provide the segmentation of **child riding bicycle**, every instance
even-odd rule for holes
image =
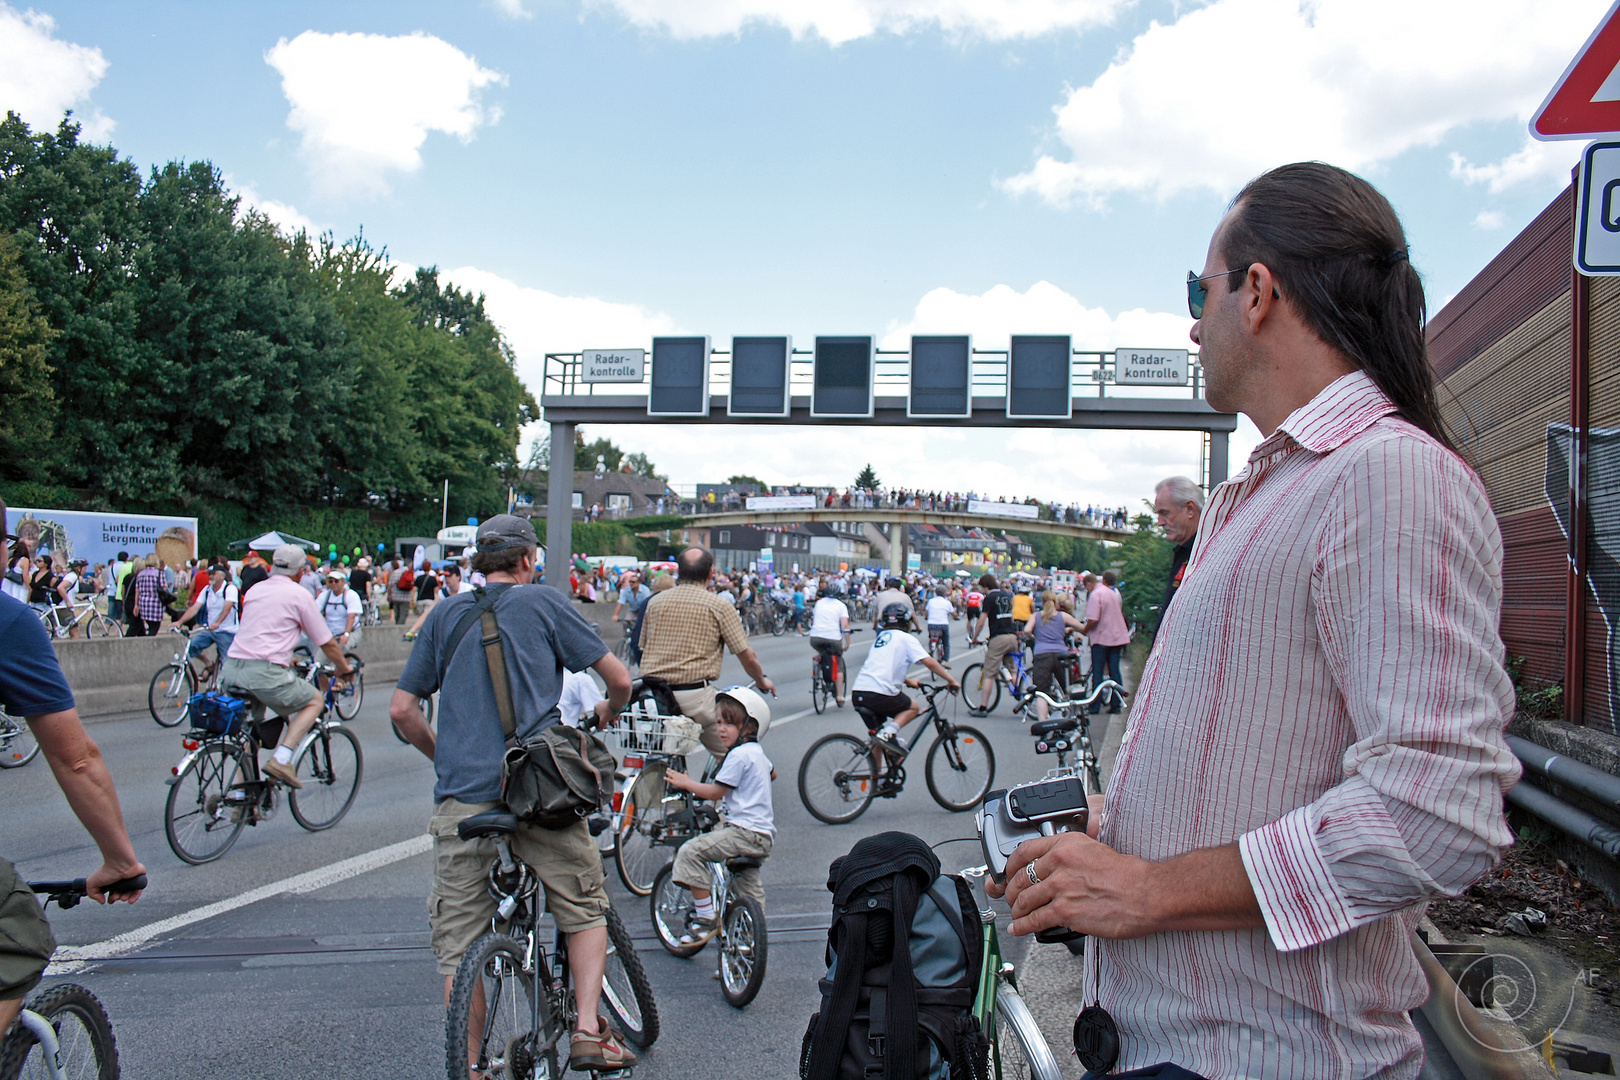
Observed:
[[[770,725],[770,708],[763,696],[751,688],[736,686],[716,696],[716,733],[728,751],[712,783],[698,782],[682,772],[670,770],[664,779],[667,785],[704,799],[721,801],[724,822],[716,828],[687,840],[677,851],[672,872],[673,881],[691,891],[695,906],[682,945],[698,945],[708,942],[719,930],[719,918],[706,864],[742,857],[768,859],[775,833],[770,787],[775,772],[758,741]],[[765,897],[758,868],[739,869],[733,879],[736,893],[753,899],[763,907]]]

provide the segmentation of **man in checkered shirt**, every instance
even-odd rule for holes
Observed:
[[[717,762],[725,756],[726,749],[714,732],[716,691],[712,683],[719,677],[724,647],[729,647],[760,690],[774,695],[775,688],[750,645],[734,605],[713,593],[708,588],[713,572],[713,555],[704,548],[694,547],[683,550],[677,558],[678,576],[676,586],[649,599],[642,631],[641,676],[661,679],[670,684],[682,713],[703,725],[702,744]]]

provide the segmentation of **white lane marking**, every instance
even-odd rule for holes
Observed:
[[[771,727],[780,727],[812,713],[814,708],[808,708],[777,720],[772,720]]]
[[[65,975],[83,971],[90,963],[112,959],[135,951],[179,929],[279,895],[308,893],[431,850],[434,838],[424,834],[306,872],[282,879],[91,944],[57,948],[46,975]]]

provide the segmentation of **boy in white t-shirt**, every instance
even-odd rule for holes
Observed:
[[[955,606],[949,598],[947,588],[943,585],[936,587],[936,594],[926,602],[926,622],[930,639],[940,638],[943,644],[943,661],[948,665],[950,658],[950,644],[949,623],[954,614]]]
[[[719,931],[719,917],[710,888],[711,880],[708,864],[738,857],[768,859],[775,833],[770,786],[776,772],[757,740],[770,724],[770,709],[764,698],[753,689],[735,686],[717,695],[715,732],[728,751],[712,783],[702,783],[678,771],[666,772],[666,784],[704,799],[721,801],[722,824],[681,844],[673,863],[672,880],[691,891],[696,906],[681,944],[702,945]],[[733,884],[738,894],[755,900],[763,907],[765,896],[758,867],[734,871]]]
[[[954,692],[961,685],[940,663],[932,658],[918,640],[885,615],[882,619],[882,627],[852,687],[852,702],[870,728],[873,718],[882,722],[874,732],[877,744],[900,757],[908,752],[898,737],[899,730],[918,715],[921,709],[901,690],[901,686],[918,687],[918,681],[906,677],[911,665],[920,662],[929,670],[944,679]],[[910,615],[905,614],[905,623],[910,623]],[[874,749],[880,758],[884,750]]]

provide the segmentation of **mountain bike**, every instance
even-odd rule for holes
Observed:
[[[512,855],[509,839],[519,826],[515,816],[498,808],[469,818],[457,825],[462,840],[492,838],[499,854],[489,874],[489,891],[500,903],[490,931],[479,938],[462,958],[455,976],[446,1021],[446,1064],[449,1080],[467,1080],[470,1066],[476,1074],[504,1080],[556,1080],[563,1075],[558,1050],[576,1026],[577,1012],[567,953],[567,936],[557,931],[549,955],[537,925],[544,910],[544,889],[534,871]],[[651,1046],[659,1034],[659,1017],[648,980],[618,913],[610,907],[606,914],[609,945],[600,1000],[628,1041],[641,1048]],[[629,1076],[629,1069],[595,1074],[603,1080]],[[471,1040],[470,1021],[481,1009],[483,1022]]]
[[[763,909],[757,901],[734,890],[734,872],[759,869],[764,861],[754,857],[740,857],[709,863],[711,892],[719,918],[717,937],[720,944],[719,971],[722,993],[729,1004],[742,1009],[754,999],[763,983],[767,961],[767,932]],[[695,956],[708,942],[682,942],[696,909],[690,889],[673,881],[673,865],[666,865],[658,874],[651,896],[652,923],[662,946],[672,954],[683,957]],[[719,822],[718,814],[709,806],[698,808],[706,832]]]
[[[900,794],[906,781],[904,764],[930,727],[937,733],[925,759],[925,777],[931,796],[943,807],[956,813],[976,808],[995,778],[995,757],[991,745],[979,729],[949,722],[940,713],[935,700],[948,684],[929,682],[918,687],[926,701],[926,708],[899,735],[900,752],[875,741],[841,733],[829,735],[813,744],[802,760],[798,776],[798,791],[807,811],[829,825],[847,823],[861,816],[875,797],[892,798]],[[857,707],[870,730],[876,730],[882,722]]]
[[[150,714],[160,726],[172,729],[187,718],[190,699],[198,693],[216,689],[224,657],[211,662],[200,656],[190,656],[189,641],[193,631],[185,626],[170,627],[170,632],[180,635],[186,643],[172,657],[170,662],[155,673],[149,685],[148,704]],[[200,660],[203,666],[200,673],[194,663]]]
[[[1007,686],[1015,701],[1014,710],[1015,715],[1023,711],[1029,694],[1035,688],[1030,673],[1030,662],[1022,646],[1007,654],[1005,662],[992,672],[987,672],[983,663],[976,663],[965,669],[962,676],[963,691],[970,715],[981,718],[994,711],[1000,703],[1003,685]],[[980,702],[984,701],[983,688],[988,679],[991,687],[988,705],[981,709]]]
[[[84,624],[86,636],[93,639],[123,636],[123,627],[96,607],[93,597],[78,598],[70,605],[54,605],[39,613],[42,622],[48,634],[55,639],[68,638],[73,628]],[[69,610],[72,614],[65,618],[61,612]]]
[[[600,733],[615,742],[621,754],[622,787],[613,794],[608,821],[614,839],[613,854],[619,877],[627,889],[639,897],[652,894],[659,871],[672,862],[676,848],[698,831],[689,794],[667,788],[663,779],[669,768],[686,771],[685,755],[698,749],[700,726],[690,718],[661,716],[652,698],[637,690],[611,726]]]
[[[14,716],[0,707],[0,769],[13,769],[27,766],[38,754],[41,748],[23,717]]]
[[[244,719],[232,733],[220,735],[194,730],[181,741],[188,754],[172,768],[164,819],[165,832],[172,851],[187,864],[198,865],[219,859],[232,847],[245,825],[255,825],[274,817],[284,782],[261,771],[258,756],[261,745],[274,746],[280,738],[280,720],[256,722]],[[321,717],[293,752],[295,775],[305,787],[289,790],[288,806],[295,821],[309,832],[323,831],[337,825],[355,801],[363,772],[363,757],[358,739],[344,726],[336,708],[335,680],[328,678]],[[252,708],[254,701],[247,693],[226,691]],[[335,669],[321,665],[328,676]]]
[[[26,1002],[15,1027],[0,1042],[0,1077],[6,1080],[21,1077],[61,1080],[82,1077],[98,1080],[118,1080],[120,1069],[114,1035],[104,1007],[87,988],[76,984],[59,984],[37,991]],[[28,883],[44,908],[54,901],[62,910],[76,906],[88,893],[85,878],[72,881]],[[146,874],[109,885],[108,891],[133,892],[147,888]]]

